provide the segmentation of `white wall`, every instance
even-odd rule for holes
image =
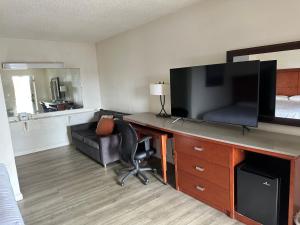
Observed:
[[[300,40],[299,15],[300,1],[296,0],[281,1],[277,0],[254,0],[250,1],[242,0],[209,0],[184,9],[174,14],[159,19],[141,27],[121,34],[97,44],[98,67],[100,74],[100,80],[101,94],[103,107],[128,112],[159,111],[159,101],[157,97],[149,96],[149,82],[169,81],[169,68],[225,62],[226,58],[226,51],[235,49],[293,41]],[[288,128],[284,126],[277,126],[260,124],[261,128],[296,134],[300,135],[300,128]],[[167,98],[167,110],[171,109]]]
[[[5,165],[9,174],[11,183],[13,188],[16,200],[20,200],[22,199],[22,195],[20,191],[17,173],[16,168],[14,155],[11,138],[8,120],[7,116],[5,103],[4,96],[1,79],[0,80],[0,122],[1,126],[0,133],[0,163],[6,164]]]

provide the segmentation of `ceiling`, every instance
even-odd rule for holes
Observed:
[[[154,20],[160,17],[174,12],[184,7],[186,7],[202,0],[0,0],[0,37],[37,39],[46,40],[79,41],[90,42],[97,42],[117,34]]]

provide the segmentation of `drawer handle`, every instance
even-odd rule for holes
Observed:
[[[198,185],[196,187],[197,190],[202,192],[205,191],[205,187],[202,187]]]
[[[194,149],[196,151],[202,152],[204,149],[201,147],[199,147],[195,146]]]
[[[200,172],[204,172],[205,169],[204,168],[199,166],[195,166],[195,169]]]

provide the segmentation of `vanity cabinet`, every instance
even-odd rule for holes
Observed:
[[[78,109],[76,110],[72,110],[48,113],[41,114],[35,115],[28,120],[22,121],[14,120],[16,121],[10,121],[10,128],[12,140],[13,147],[15,156],[25,155],[28,154],[49,149],[54,149],[58,147],[65,146],[70,144],[69,126],[90,122],[94,117],[96,110],[82,109]]]

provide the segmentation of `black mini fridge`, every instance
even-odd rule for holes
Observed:
[[[286,223],[287,207],[288,203],[286,189],[282,184],[285,184],[284,179],[279,173],[269,171],[251,164],[244,163],[240,165],[236,168],[236,211],[241,214],[258,222],[265,225],[280,225]]]

